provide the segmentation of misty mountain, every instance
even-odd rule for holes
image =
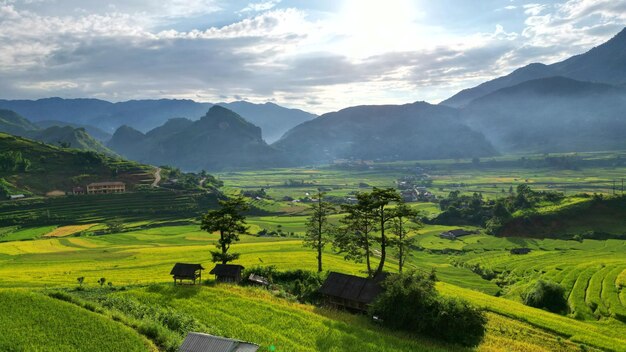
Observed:
[[[572,57],[560,62],[549,65],[535,63],[516,70],[510,74],[481,84],[476,87],[463,90],[440,104],[453,107],[464,107],[473,100],[491,93],[503,88],[510,87],[531,80],[556,76],[561,76],[577,80],[616,85],[622,85],[626,83],[626,28],[605,43],[594,48],[583,54]]]
[[[157,100],[134,100],[116,103],[95,99],[75,99],[47,98],[36,100],[0,100],[0,108],[13,110],[33,121],[61,121],[75,127],[83,127],[90,131],[86,126],[94,126],[110,134],[122,125],[130,126],[142,132],[146,132],[165,123],[169,119],[182,117],[192,120],[198,120],[214,103],[200,103],[190,100],[161,99]],[[261,127],[266,140],[273,141],[277,139],[288,130],[305,121],[317,116],[300,110],[285,108],[272,103],[256,104],[240,101],[231,103],[219,103],[225,107],[236,112],[250,122]]]
[[[60,126],[54,126],[47,128],[41,128],[15,112],[8,110],[0,110],[0,132],[2,132],[18,136],[33,139],[42,142],[55,145],[67,145],[73,148],[94,151],[111,155],[115,154],[91,136],[82,128],[74,128],[70,126],[58,127]]]
[[[306,121],[313,119],[318,116],[298,109],[290,109],[282,107],[273,103],[255,104],[243,101],[228,103],[219,103],[218,105],[225,107],[237,113],[242,116],[248,121],[258,126],[262,129],[264,141],[271,143],[277,140],[285,133],[292,128]]]
[[[55,126],[62,127],[69,126],[75,128],[83,128],[88,134],[102,143],[106,143],[113,135],[99,128],[94,126],[76,123],[71,123],[62,121],[48,120],[43,121],[39,121],[35,124],[41,128],[47,128]]]
[[[261,129],[245,120],[238,114],[215,104],[200,120],[194,121],[179,118],[167,121],[164,125],[154,129],[145,134],[129,126],[122,126],[115,132],[108,145],[111,149],[128,158],[156,165],[173,165],[185,170],[216,170],[276,166],[282,159],[282,153],[267,145],[261,137]]]
[[[429,104],[424,102],[417,103],[402,105],[357,106],[326,114],[297,126],[288,132],[278,141],[272,145],[288,153],[291,162],[300,165],[305,164],[330,162],[334,159],[343,158],[353,158],[369,160],[409,160],[447,158],[478,157],[497,154],[494,149],[481,133],[472,130],[461,122],[456,109]]]
[[[624,136],[626,132],[626,89],[606,84],[585,82],[562,77],[549,77],[525,82],[512,87],[504,88],[473,101],[462,110],[462,117],[471,128],[482,132],[493,145],[501,152],[560,152],[579,151],[625,149],[626,143]]]

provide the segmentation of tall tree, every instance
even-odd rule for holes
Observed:
[[[394,211],[388,211],[388,207],[391,202],[398,202],[402,199],[399,193],[394,188],[388,188],[382,189],[374,187],[373,191],[371,193],[372,204],[375,216],[377,218],[380,235],[381,256],[379,264],[374,276],[380,274],[384,269],[386,258],[387,240],[385,232],[387,223],[395,217]]]
[[[317,201],[312,204],[313,213],[306,223],[306,232],[303,245],[314,249],[317,251],[318,272],[322,272],[322,259],[323,249],[330,240],[331,235],[334,231],[334,227],[328,222],[328,216],[334,211],[334,207],[328,202],[324,202],[324,193],[318,190]]]
[[[372,199],[370,193],[358,193],[356,197],[358,201],[357,204],[349,205],[343,205],[342,210],[347,214],[341,221],[343,225],[337,232],[333,241],[333,247],[339,253],[344,254],[344,259],[354,261],[360,263],[365,257],[367,268],[368,277],[372,277],[372,272],[371,261],[373,241],[371,234],[376,231],[376,218],[373,209]]]
[[[400,202],[394,210],[394,217],[391,222],[391,228],[392,232],[396,237],[391,241],[390,241],[393,246],[397,247],[397,257],[399,265],[399,272],[402,273],[404,264],[409,254],[409,249],[416,239],[408,236],[410,233],[417,230],[423,226],[417,218],[418,212],[410,207],[405,202]]]
[[[220,236],[216,245],[219,251],[211,251],[213,262],[219,262],[226,264],[239,258],[239,253],[227,253],[232,243],[239,240],[239,234],[247,234],[248,228],[246,225],[244,212],[248,209],[248,205],[242,197],[225,200],[220,200],[220,209],[208,211],[202,218],[201,225],[201,229],[210,233],[219,232]]]

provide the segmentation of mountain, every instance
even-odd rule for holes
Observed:
[[[371,160],[411,160],[445,158],[478,157],[497,154],[495,150],[482,134],[472,130],[461,122],[456,109],[420,102],[402,105],[357,106],[326,114],[298,126],[287,132],[282,138],[272,145],[288,154],[291,162],[301,165],[306,164],[331,162],[335,159],[351,158]]]
[[[263,139],[268,143],[272,143],[279,139],[284,133],[301,123],[314,119],[318,116],[298,109],[288,109],[272,103],[259,104],[255,104],[243,101],[228,103],[219,103],[218,105],[225,107],[237,113],[242,116],[248,121],[260,127],[263,135]]]
[[[157,100],[134,100],[116,103],[95,99],[74,99],[48,98],[36,100],[0,100],[0,108],[10,109],[36,122],[45,121],[45,127],[51,126],[48,121],[61,121],[74,127],[83,127],[97,138],[104,141],[100,134],[90,129],[96,127],[110,134],[121,126],[127,125],[145,133],[170,119],[183,117],[192,120],[198,120],[214,103],[201,103],[190,100],[163,99]],[[264,138],[268,141],[274,141],[287,131],[302,122],[312,119],[315,115],[296,109],[288,109],[272,103],[257,104],[241,101],[219,104],[241,115],[248,121],[262,128]]]
[[[468,126],[483,133],[492,144],[501,152],[559,152],[626,149],[626,141],[623,136],[626,131],[626,89],[606,84],[585,82],[563,77],[551,77],[529,81],[510,87],[501,89],[472,101],[462,110],[461,115]]]
[[[476,87],[463,90],[440,104],[452,107],[464,107],[473,100],[491,93],[503,88],[510,87],[527,81],[555,76],[561,76],[577,80],[616,85],[626,84],[626,28],[605,43],[594,48],[583,54],[575,56],[563,61],[549,65],[535,63],[516,70],[510,74],[481,84]]]
[[[112,149],[124,156],[134,160],[159,165],[166,164],[176,166],[185,170],[216,170],[274,166],[282,160],[282,153],[267,145],[261,137],[261,129],[250,123],[234,112],[215,104],[199,121],[180,119],[170,120],[163,125],[144,134],[139,131],[128,126],[122,126],[114,134],[108,145]]]
[[[83,128],[88,134],[102,143],[106,143],[113,135],[97,127],[89,125],[77,123],[71,123],[62,121],[50,120],[45,120],[43,121],[39,121],[35,124],[41,128],[47,128],[55,126],[62,127],[69,126],[75,128]]]
[[[66,145],[73,148],[98,152],[114,156],[114,153],[92,137],[82,128],[75,128],[68,126],[62,127],[54,126],[44,129],[41,128],[22,116],[10,110],[0,110],[0,132],[25,137],[50,144],[61,145]]]

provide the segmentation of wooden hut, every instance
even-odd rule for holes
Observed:
[[[189,332],[178,351],[181,352],[256,352],[259,348],[259,346],[255,344],[237,340],[220,337],[202,333],[193,332]]]
[[[380,275],[379,277],[371,279],[334,272],[331,272],[318,291],[325,297],[326,304],[336,308],[341,308],[353,311],[366,312],[368,307],[382,291],[381,283],[387,274]]]
[[[218,264],[209,272],[216,276],[216,281],[221,282],[232,282],[237,283],[241,281],[242,276],[242,272],[244,267],[240,265],[228,264]]]
[[[181,284],[183,280],[187,280],[192,281],[195,286],[197,280],[201,283],[201,273],[204,268],[199,264],[176,263],[170,273],[173,277],[175,285],[177,282]]]

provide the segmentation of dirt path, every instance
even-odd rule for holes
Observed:
[[[161,168],[157,167],[154,174],[155,179],[152,184],[151,186],[154,187],[158,187],[158,185],[161,180]]]

